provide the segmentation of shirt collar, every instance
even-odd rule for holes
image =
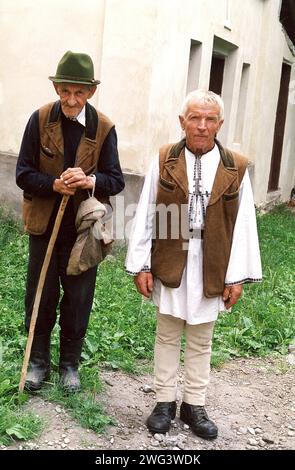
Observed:
[[[86,115],[85,108],[86,110],[85,106],[84,106],[81,111],[77,116],[76,119],[79,123],[85,127],[86,127]]]
[[[202,157],[206,156],[210,154],[214,151],[215,152],[217,146],[215,142],[214,145],[211,149],[204,153],[199,156]],[[192,150],[191,151],[187,145],[186,147],[185,147],[188,152],[195,157],[196,156]]]

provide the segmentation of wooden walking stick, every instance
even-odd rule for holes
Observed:
[[[67,204],[70,196],[68,195],[63,195],[56,218],[52,233],[49,241],[45,257],[43,263],[37,287],[33,308],[30,324],[29,333],[27,340],[25,353],[22,368],[20,381],[19,386],[19,393],[23,392],[24,388],[27,371],[31,350],[36,322],[37,320],[41,297],[45,281],[47,272],[52,254],[54,246],[65,210]]]

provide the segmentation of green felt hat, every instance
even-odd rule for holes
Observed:
[[[94,68],[92,60],[90,56],[86,54],[82,53],[75,53],[71,51],[67,51],[61,59],[57,67],[56,76],[50,76],[49,79],[56,83],[70,83],[77,84],[96,85],[100,83],[100,81],[94,79]]]

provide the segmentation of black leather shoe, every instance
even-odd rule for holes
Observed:
[[[180,410],[180,418],[183,422],[187,424],[196,435],[205,439],[215,439],[218,434],[218,429],[214,422],[210,420],[205,410],[204,406],[192,405],[182,402]]]
[[[165,433],[169,431],[171,424],[171,420],[175,419],[176,411],[176,402],[175,401],[171,402],[158,402],[150,416],[148,418],[146,424],[150,432],[155,433]]]

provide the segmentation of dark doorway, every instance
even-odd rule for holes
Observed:
[[[222,90],[223,80],[225,61],[225,57],[218,56],[213,54],[212,57],[211,67],[210,74],[210,78],[209,89],[219,95],[221,95]]]
[[[290,78],[291,72],[291,66],[283,62],[282,66],[280,87],[278,100],[277,107],[272,154],[270,171],[268,187],[268,191],[273,191],[278,189],[279,178],[280,174],[281,161],[283,144],[288,101],[289,87]]]

